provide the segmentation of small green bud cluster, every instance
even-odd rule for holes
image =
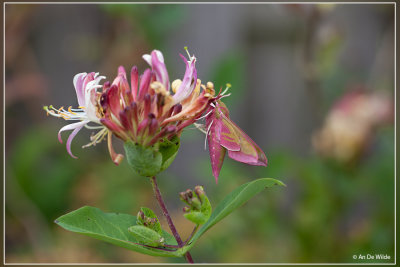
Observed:
[[[208,199],[202,186],[196,186],[194,190],[189,189],[179,194],[181,200],[188,205],[183,208],[184,216],[189,220],[197,224],[204,224],[208,220],[211,215],[212,210],[211,205]]]
[[[140,210],[137,215],[137,223],[138,225],[142,225],[146,227],[153,228],[156,224],[158,222],[157,218],[153,218],[145,216],[144,212],[141,210]]]
[[[138,212],[136,220],[136,225],[130,227],[128,230],[137,240],[140,244],[157,247],[163,245],[165,240],[162,236],[163,232],[161,226],[157,217],[154,212],[150,209],[142,207],[140,211]]]

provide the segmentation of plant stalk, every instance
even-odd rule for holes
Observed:
[[[179,248],[183,247],[185,245],[184,244],[180,236],[175,227],[164,202],[158,187],[155,176],[153,176],[152,178],[151,176],[151,181],[153,189],[155,196],[164,215],[166,219],[170,229],[178,244]],[[191,255],[188,251],[184,256],[187,262],[190,263],[194,263]]]

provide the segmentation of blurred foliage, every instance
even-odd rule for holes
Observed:
[[[106,12],[112,16],[117,17],[124,17],[136,25],[141,25],[135,28],[139,34],[146,36],[147,40],[151,47],[155,47],[158,49],[162,49],[164,44],[163,40],[165,39],[168,32],[176,26],[179,21],[183,19],[183,7],[180,5],[151,5],[129,4],[103,4],[99,6]]]
[[[223,91],[228,83],[232,85],[228,92],[232,93],[231,95],[223,100],[226,105],[230,106],[237,102],[242,98],[246,90],[245,85],[245,59],[244,55],[237,51],[232,51],[224,54],[221,58],[217,60],[213,68],[207,77],[210,77],[210,79],[214,84],[217,94],[221,88]]]

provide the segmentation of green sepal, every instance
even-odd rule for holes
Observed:
[[[180,138],[177,136],[175,136],[169,140],[167,138],[163,139],[163,142],[159,142],[159,151],[162,155],[162,165],[160,171],[160,172],[163,171],[170,166],[170,165],[174,160],[178,152],[180,145]]]
[[[127,161],[129,164],[139,175],[147,177],[151,177],[159,173],[161,167],[162,161],[162,155],[155,146],[149,147],[144,147],[138,144],[136,144],[130,141],[126,141],[124,145]]]
[[[166,137],[160,141],[152,146],[148,147],[145,147],[139,144],[129,141],[125,142],[124,147],[126,155],[127,161],[132,168],[137,173],[142,176],[149,177],[154,176],[168,168],[175,158],[177,154],[180,145],[180,141],[179,137],[175,136],[169,141]]]
[[[153,230],[149,228],[142,225],[135,225],[128,228],[128,232],[141,244],[156,247],[161,246],[163,245],[165,240],[164,239],[160,234]]]

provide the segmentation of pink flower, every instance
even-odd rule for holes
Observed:
[[[315,151],[320,155],[327,158],[331,158],[339,162],[346,164],[351,164],[357,162],[374,135],[376,128],[393,122],[393,102],[389,96],[382,92],[368,92],[364,87],[357,87],[344,94],[333,106],[327,115],[325,119],[323,127],[313,134],[312,139],[312,144]]]
[[[56,117],[60,117],[66,120],[75,121],[79,121],[65,126],[60,129],[58,133],[58,139],[62,144],[61,132],[71,130],[72,132],[67,139],[66,148],[71,157],[76,158],[72,153],[71,148],[71,144],[73,139],[80,130],[84,127],[91,129],[98,129],[99,131],[91,138],[91,142],[83,147],[85,147],[97,144],[107,135],[108,130],[100,122],[100,116],[98,113],[98,105],[97,101],[99,96],[97,89],[101,87],[98,83],[106,77],[102,76],[98,76],[98,73],[91,72],[93,73],[80,73],[74,76],[73,82],[76,92],[79,108],[74,109],[70,106],[67,110],[62,107],[59,109],[55,109],[52,105],[43,107],[48,112],[46,113]],[[89,123],[94,123],[96,126],[90,126]]]
[[[182,82],[176,79],[170,86],[169,78],[162,53],[155,49],[150,55],[144,55],[143,57],[153,69],[146,69],[143,74],[139,77],[136,65],[131,69],[130,78],[131,84],[128,83],[126,72],[122,65],[118,70],[118,74],[112,83],[106,82],[103,88],[103,92],[100,99],[101,109],[103,115],[100,122],[119,138],[126,142],[129,140],[144,146],[150,146],[156,143],[165,137],[170,138],[181,133],[184,128],[194,123],[207,107],[211,96],[205,90],[201,91],[201,81],[197,79],[195,64],[195,58],[193,55],[187,62],[185,59],[186,67],[186,71]],[[171,96],[170,87],[175,94]]]

